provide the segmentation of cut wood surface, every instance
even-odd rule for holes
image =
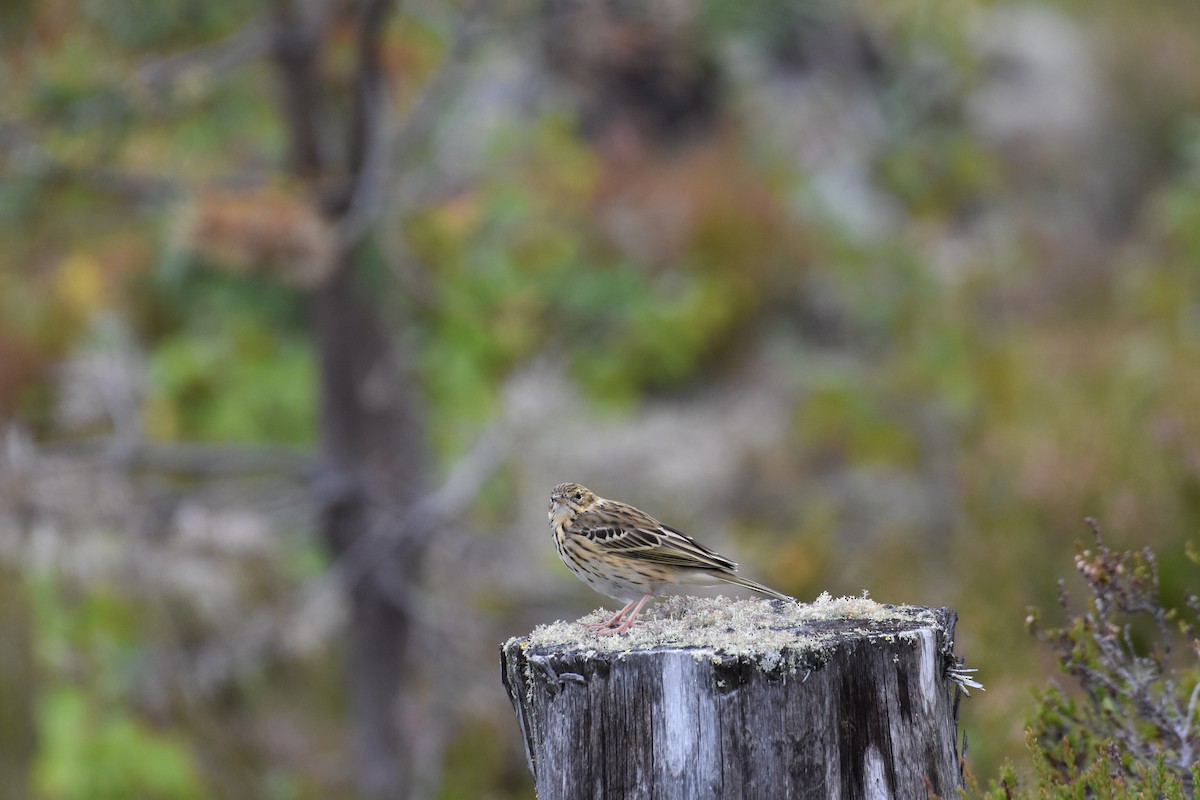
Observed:
[[[954,665],[953,636],[956,614],[948,609],[882,605],[865,598],[834,599],[824,595],[812,604],[684,597],[662,600],[628,635],[596,636],[576,622],[540,626],[530,636],[511,639],[502,646],[502,677],[514,707],[540,800],[647,798],[655,800],[821,798],[895,798],[956,797],[961,778],[957,739],[957,688],[946,672]],[[601,621],[599,611],[583,621]]]

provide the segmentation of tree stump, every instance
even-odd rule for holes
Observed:
[[[833,599],[824,595],[812,604],[787,604],[780,601],[679,598],[664,599],[627,634],[600,637],[571,622],[540,626],[529,637],[509,639],[501,648],[502,677],[515,710],[540,800],[651,798],[655,800],[822,798],[896,798],[955,797],[962,778],[957,742],[958,689],[948,672],[954,667],[953,636],[956,614],[950,609],[882,605],[864,598]],[[584,621],[602,620],[599,611]]]

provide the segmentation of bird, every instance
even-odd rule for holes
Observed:
[[[585,583],[598,592],[627,604],[606,622],[586,624],[600,635],[619,634],[628,630],[645,604],[665,587],[681,584],[711,585],[727,583],[748,588],[770,597],[793,603],[798,602],[788,595],[737,574],[737,564],[676,529],[662,523],[648,514],[626,503],[602,498],[578,483],[561,483],[552,490],[548,516],[557,552],[564,564]]]

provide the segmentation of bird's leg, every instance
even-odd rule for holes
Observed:
[[[606,621],[601,623],[584,623],[584,627],[591,629],[599,629],[612,628],[617,626],[622,618],[635,604],[636,600],[630,602],[619,611],[613,617]]]
[[[614,628],[607,628],[596,631],[598,635],[607,635],[623,633],[631,627],[644,604],[654,595],[651,593],[647,593],[641,598],[626,619],[618,626]]]

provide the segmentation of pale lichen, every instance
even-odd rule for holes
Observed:
[[[519,640],[523,648],[585,656],[619,653],[618,659],[635,652],[662,649],[690,649],[696,658],[709,658],[717,667],[730,658],[753,660],[769,671],[795,671],[800,665],[817,660],[831,641],[849,636],[903,636],[914,629],[939,625],[932,608],[880,604],[864,595],[835,598],[825,592],[812,603],[788,603],[777,600],[743,600],[724,597],[671,596],[648,608],[629,631],[618,635],[598,635],[582,624],[605,621],[612,613],[602,608],[575,622],[560,621],[536,627],[529,636]]]

